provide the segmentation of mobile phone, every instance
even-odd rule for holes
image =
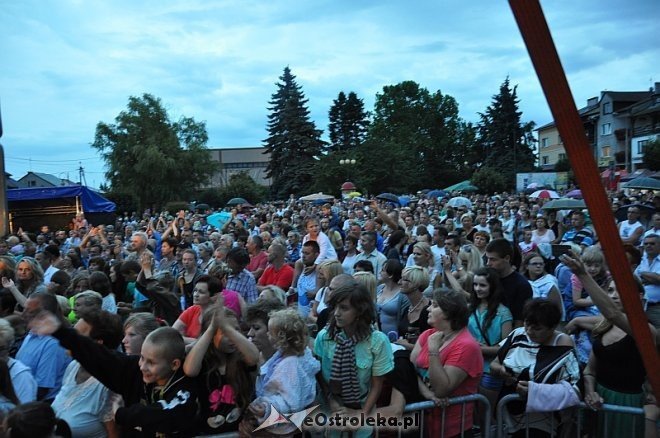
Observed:
[[[551,244],[552,250],[552,254],[554,257],[558,257],[564,254],[569,254],[571,250],[571,246],[569,245],[553,244],[552,246]]]

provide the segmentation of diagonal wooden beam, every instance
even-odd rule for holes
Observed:
[[[647,373],[657,399],[660,400],[660,365],[655,343],[648,325],[648,320],[643,310],[637,287],[623,248],[608,199],[600,178],[599,173],[561,63],[541,7],[538,0],[508,0],[540,82],[559,132],[562,138],[575,174],[590,212],[609,267],[614,279],[631,326],[635,340],[642,356]]]

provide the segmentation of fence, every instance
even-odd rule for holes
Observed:
[[[581,402],[579,405],[572,408],[574,412],[570,422],[565,423],[569,428],[562,431],[561,437],[567,437],[571,436],[580,437],[584,436],[583,425],[584,421],[583,416],[584,411],[593,412],[585,403]],[[642,408],[604,404],[598,412],[606,413],[605,415],[617,414],[632,415],[632,429],[629,436],[633,437],[636,421],[641,421],[644,426],[644,412]],[[519,394],[511,394],[504,397],[498,402],[496,414],[497,423],[496,428],[497,438],[502,438],[508,436],[507,427],[505,424],[506,408],[507,404],[512,402],[521,400]],[[546,413],[547,417],[550,421],[551,436],[559,436],[556,432],[557,427],[560,423],[555,421],[554,412]],[[530,416],[524,413],[523,418],[526,435],[529,435]],[[605,428],[599,438],[609,438],[609,431]]]

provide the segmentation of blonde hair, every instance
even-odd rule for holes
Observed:
[[[270,285],[263,289],[260,293],[258,299],[263,300],[274,299],[280,302],[286,306],[286,294],[284,290],[279,287],[274,285]]]
[[[424,242],[418,242],[412,247],[418,249],[427,255],[429,261],[427,266],[423,266],[426,268],[430,267],[434,265],[434,256],[431,247],[428,243]]]
[[[353,278],[357,281],[357,283],[364,286],[371,296],[374,303],[376,299],[376,294],[377,280],[375,275],[369,272],[363,271],[358,271],[353,274]]]
[[[325,279],[325,285],[329,285],[330,281],[336,276],[343,273],[343,268],[341,264],[338,260],[328,260],[323,262],[318,266],[318,270],[323,272],[323,275]]]
[[[302,356],[308,343],[307,334],[307,327],[305,322],[296,309],[289,308],[277,311],[270,314],[268,323],[273,327],[276,337],[274,346],[284,354]]]
[[[483,259],[481,254],[477,247],[472,244],[467,244],[462,246],[457,256],[459,261],[467,261],[466,271],[473,272],[480,268],[484,267]]]
[[[413,287],[419,291],[424,291],[428,286],[430,282],[430,277],[427,269],[417,266],[411,266],[405,268],[402,273],[402,278],[406,277]]]

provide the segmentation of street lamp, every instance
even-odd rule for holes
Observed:
[[[340,161],[339,159],[339,164],[342,165],[354,165],[356,164],[356,160],[354,159],[341,159]]]
[[[346,180],[347,182],[350,178],[351,170],[350,168],[355,165],[356,165],[357,161],[354,159],[340,159],[339,162],[340,166],[346,166]]]

